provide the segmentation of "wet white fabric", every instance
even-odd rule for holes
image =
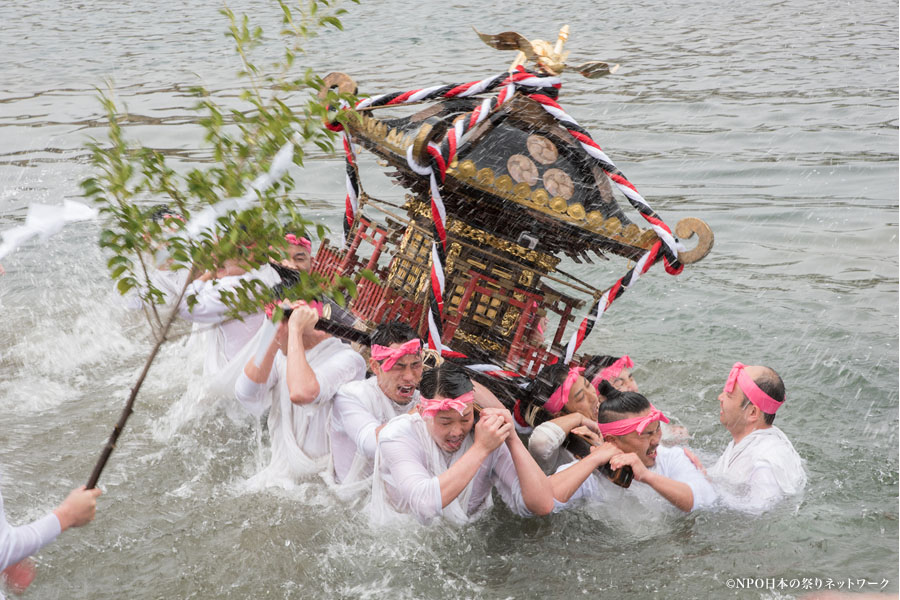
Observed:
[[[566,503],[557,503],[554,512],[571,507],[583,500],[613,504],[621,508],[624,515],[638,519],[649,509],[656,511],[679,510],[649,485],[635,480],[628,488],[623,488],[613,483],[595,471],[579,488]],[[710,482],[690,461],[685,455],[683,449],[659,446],[655,465],[650,470],[669,478],[687,484],[693,493],[693,510],[710,506],[716,499],[716,493]],[[573,462],[560,467],[559,472],[577,463]]]
[[[185,299],[179,307],[179,314],[183,319],[195,323],[189,344],[192,349],[196,348],[204,353],[203,374],[207,395],[216,397],[221,396],[230,397],[237,379],[250,358],[254,356],[264,337],[260,330],[267,321],[264,312],[244,316],[242,320],[229,318],[226,314],[228,310],[220,295],[220,291],[233,291],[245,280],[258,279],[270,288],[280,282],[280,277],[270,265],[264,265],[258,269],[239,276],[230,276],[208,281],[194,281],[188,287],[185,298],[195,294],[197,302],[190,310]]]
[[[778,427],[772,426],[764,429],[759,429],[746,436],[737,444],[730,442],[720,458],[708,472],[723,502],[732,508],[753,512],[760,512],[769,508],[784,496],[797,494],[805,487],[807,479],[802,460],[785,434]]]
[[[81,221],[95,219],[99,214],[97,209],[72,200],[64,200],[63,205],[55,205],[33,204],[29,206],[24,225],[14,227],[0,233],[2,240],[0,244],[0,260],[8,254],[35,236],[40,236],[41,240],[46,240],[51,236],[61,231],[66,224]]]
[[[467,435],[459,450],[449,454],[441,450],[433,440],[421,415],[403,415],[394,418],[380,433],[377,446],[369,512],[373,523],[381,525],[390,523],[405,515],[412,515],[422,524],[429,524],[440,518],[455,524],[464,524],[474,521],[492,506],[491,490],[496,486],[502,499],[512,511],[521,516],[533,515],[525,505],[515,467],[506,444],[502,444],[484,460],[475,475],[459,496],[443,508],[438,477],[457,461],[473,444],[473,433]]]
[[[564,430],[554,423],[547,421],[534,428],[528,441],[528,447],[529,451],[546,475],[554,474],[559,467],[575,460],[574,454],[561,447],[566,437]]]
[[[418,390],[414,392],[412,400],[406,405],[396,404],[379,387],[377,377],[373,376],[363,381],[355,381],[343,385],[335,396],[329,431],[331,436],[331,464],[325,475],[326,480],[339,497],[346,500],[362,494],[371,489],[371,479],[376,448],[376,429],[395,417],[408,412],[418,404],[420,397]]]
[[[55,540],[61,531],[60,523],[55,514],[51,513],[29,524],[16,527],[11,526],[6,519],[2,494],[0,494],[0,570],[18,562],[29,556],[33,555],[45,546]]]
[[[148,274],[151,284],[162,292],[164,296],[163,306],[168,307],[172,306],[184,287],[187,278],[190,272],[187,268],[176,271],[165,269],[152,269]],[[130,310],[140,310],[146,306],[141,298],[141,294],[146,292],[146,287],[142,290],[132,289],[126,294],[125,299],[126,307]]]
[[[277,354],[267,382],[263,384],[254,383],[241,372],[234,387],[236,397],[250,413],[260,417],[268,408],[268,427],[271,440],[271,460],[269,465],[248,482],[251,487],[263,487],[271,485],[290,487],[300,478],[321,472],[328,464],[330,450],[327,427],[333,397],[340,386],[351,381],[362,379],[365,374],[365,363],[360,355],[343,342],[335,338],[327,338],[306,352],[306,359],[316,376],[320,389],[319,394],[313,402],[305,405],[296,405],[291,402],[286,380],[286,358],[281,352]]]

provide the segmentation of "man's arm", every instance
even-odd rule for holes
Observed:
[[[519,486],[523,503],[528,511],[534,515],[545,515],[551,513],[554,507],[553,492],[549,480],[516,433],[512,415],[508,410],[500,408],[482,410],[481,418],[488,416],[497,415],[504,420],[504,426],[509,428],[511,433],[505,440],[507,448],[514,467],[514,474]],[[509,488],[514,487],[514,482],[504,480],[504,485]],[[505,474],[501,472],[499,476],[505,480]]]
[[[609,462],[612,457],[621,454],[621,450],[608,441],[601,445],[592,447],[590,454],[570,466],[551,475],[549,479],[555,499],[562,503],[568,502],[581,486],[596,469]]]
[[[454,464],[438,477],[441,495],[442,509],[448,505],[459,496],[459,495],[472,480],[486,457],[503,443],[509,435],[515,435],[513,427],[507,424],[501,416],[493,415],[482,415],[475,427],[475,436],[474,443]]]
[[[97,488],[88,491],[83,486],[72,491],[66,499],[51,513],[42,518],[27,525],[15,527],[9,525],[2,510],[2,498],[0,498],[0,570],[25,558],[51,542],[63,531],[72,527],[84,526],[94,518],[96,507],[96,499],[102,492]]]
[[[303,338],[303,334],[307,327],[311,329],[318,319],[316,311],[304,303],[295,303],[289,321],[287,365],[286,372],[290,401],[295,404],[310,404],[319,396],[320,388],[316,375],[306,358],[306,350]]]
[[[635,480],[648,484],[658,493],[675,506],[685,512],[689,512],[693,509],[694,499],[692,489],[686,484],[669,478],[648,469],[635,453],[615,455],[610,461],[610,466],[615,469],[620,468],[625,465],[631,466]]]

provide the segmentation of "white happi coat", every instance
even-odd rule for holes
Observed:
[[[805,487],[807,479],[802,460],[784,433],[776,426],[753,431],[737,444],[732,440],[714,466],[709,470],[709,474],[723,501],[731,508],[753,512],[761,512],[769,508],[782,497],[799,493]]]
[[[433,523],[439,516],[457,525],[474,521],[493,505],[490,491],[496,486],[502,499],[512,511],[521,516],[532,516],[531,511],[525,506],[517,473],[507,446],[503,443],[484,460],[473,478],[460,494],[450,504],[442,508],[441,492],[438,477],[457,461],[473,444],[473,433],[467,435],[459,450],[449,454],[440,449],[428,432],[426,423],[419,414],[404,414],[393,419],[381,431],[378,439],[372,484],[372,495],[369,507],[370,516],[375,524],[387,524],[405,514],[411,514],[424,524]]]
[[[363,381],[353,381],[342,386],[335,395],[330,428],[331,442],[331,464],[325,475],[325,479],[341,499],[350,499],[371,489],[371,479],[376,448],[376,429],[395,417],[408,412],[419,403],[420,393],[416,390],[411,401],[404,405],[395,403],[379,387],[377,377],[373,376]]]
[[[320,389],[318,396],[311,404],[299,405],[291,402],[286,379],[287,358],[280,352],[276,355],[268,380],[263,384],[254,383],[242,372],[235,385],[235,396],[253,415],[260,416],[269,409],[268,423],[272,452],[270,465],[251,479],[251,487],[262,487],[273,484],[289,487],[299,478],[320,472],[328,465],[330,448],[327,428],[331,410],[333,397],[340,386],[351,381],[362,379],[365,374],[365,362],[360,355],[339,339],[327,338],[306,351],[306,359],[316,376]]]
[[[228,276],[216,280],[191,282],[185,294],[185,298],[195,294],[197,302],[190,310],[185,299],[179,307],[179,316],[195,324],[190,343],[190,348],[205,347],[205,357],[203,365],[203,377],[213,395],[230,395],[236,381],[246,364],[257,352],[261,344],[269,342],[261,328],[267,319],[264,312],[243,316],[243,320],[231,319],[226,315],[229,308],[221,301],[220,291],[233,291],[245,280],[258,279],[268,286],[273,286],[282,281],[277,273],[270,265],[264,265],[257,269],[239,276]]]
[[[642,519],[648,508],[658,512],[676,508],[648,484],[634,480],[628,489],[618,486],[599,473],[593,472],[565,504],[557,503],[556,511],[567,508],[584,499],[612,504],[622,509],[622,513],[636,519]],[[650,470],[669,478],[686,484],[690,487],[693,495],[692,511],[712,504],[716,498],[716,492],[708,480],[686,457],[682,448],[658,446],[656,462]],[[559,472],[577,463],[573,462],[559,468]]]

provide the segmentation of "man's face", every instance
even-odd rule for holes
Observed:
[[[745,412],[747,407],[742,405],[745,397],[739,386],[735,385],[734,389],[730,392],[723,391],[719,394],[718,398],[720,405],[720,422],[730,431],[741,429],[745,421]]]
[[[370,361],[370,366],[377,379],[380,389],[394,402],[401,405],[406,405],[411,401],[421,379],[423,371],[423,361],[421,351],[414,354],[404,355],[387,371],[383,370],[380,363],[374,360]],[[394,342],[388,347],[395,350],[403,344]]]
[[[746,397],[737,382],[731,392],[722,391],[718,397],[720,405],[720,421],[730,433],[738,432],[744,429],[748,424],[748,417],[752,404],[743,405]],[[762,368],[757,366],[749,366],[744,368],[744,373],[753,379],[759,376],[762,372]]]
[[[458,451],[466,437],[472,430],[474,426],[474,407],[470,402],[462,415],[454,409],[439,412],[431,419],[426,419],[429,432],[437,445],[446,452],[450,453]]]
[[[600,402],[599,397],[595,389],[588,380],[580,375],[570,390],[568,400],[566,407],[569,412],[576,412],[581,414],[596,422],[598,417]]]
[[[625,453],[635,453],[640,459],[646,467],[653,467],[656,461],[657,453],[657,449],[662,435],[660,421],[656,421],[647,425],[642,434],[635,431],[622,436],[609,436],[609,440]],[[648,415],[651,409],[648,409],[635,417]]]
[[[285,266],[303,272],[309,272],[311,268],[311,256],[309,250],[302,246],[294,245],[289,245],[287,251],[287,258],[281,263]]]
[[[613,378],[610,382],[615,389],[622,392],[639,392],[638,386],[634,378],[631,370],[627,368],[623,368],[617,377]]]

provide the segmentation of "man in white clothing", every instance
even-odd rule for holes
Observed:
[[[397,321],[391,321],[378,326],[371,335],[371,358],[368,365],[374,375],[363,381],[350,382],[341,387],[335,397],[330,430],[332,466],[330,473],[337,492],[342,498],[349,498],[371,487],[370,481],[378,434],[389,420],[414,408],[419,400],[418,386],[423,372],[422,343],[410,325]]]
[[[256,356],[249,360],[235,385],[235,396],[252,414],[260,416],[269,408],[268,425],[271,439],[272,453],[270,466],[256,478],[261,485],[272,483],[289,486],[299,477],[320,472],[326,467],[329,459],[329,441],[327,427],[334,395],[341,385],[365,377],[365,364],[361,356],[342,341],[314,328],[319,316],[315,308],[301,301],[293,304],[290,319],[279,324],[276,334],[259,360]]]
[[[718,399],[720,404],[720,420],[733,438],[722,455],[708,473],[724,502],[731,507],[752,512],[761,512],[771,507],[782,497],[799,493],[805,486],[807,477],[801,459],[784,433],[773,425],[775,413],[785,402],[785,387],[779,375],[770,368],[762,366],[747,366],[736,362]]]
[[[32,562],[26,559],[54,540],[63,531],[69,528],[82,526],[93,520],[96,509],[96,499],[102,492],[96,488],[87,491],[83,486],[75,490],[55,509],[42,518],[27,525],[13,527],[7,522],[3,505],[2,495],[0,495],[0,572],[0,581],[4,582],[11,590],[21,593],[30,584],[34,577],[34,567]]]
[[[280,265],[275,263],[265,264],[249,272],[244,271],[235,261],[228,261],[216,275],[205,274],[188,285],[184,300],[179,306],[179,317],[195,324],[193,339],[206,346],[203,368],[203,375],[212,393],[230,394],[236,380],[247,361],[254,355],[267,336],[262,327],[267,317],[262,310],[255,313],[243,315],[241,319],[231,318],[228,312],[228,307],[222,299],[222,293],[233,293],[246,281],[257,280],[269,288],[295,283],[298,279],[297,272],[309,270],[311,243],[305,238],[290,234],[284,236],[288,244],[288,252],[285,259]],[[193,296],[190,307],[186,300]]]
[[[638,503],[641,512],[655,505],[666,507],[666,502],[684,512],[689,512],[712,503],[715,499],[715,491],[699,469],[694,466],[681,449],[659,446],[662,434],[660,425],[669,420],[641,394],[634,392],[621,392],[606,384],[604,391],[606,398],[599,408],[599,427],[605,441],[582,460],[562,466],[558,472],[550,478],[556,501],[570,503],[582,498],[608,503],[617,502],[629,511],[628,504]],[[626,466],[631,468],[634,480],[628,489],[614,485],[608,478],[596,475],[596,470],[607,464],[614,472]]]
[[[456,524],[466,524],[476,519],[492,506],[491,492],[495,486],[506,505],[519,516],[546,515],[553,509],[552,489],[546,477],[515,433],[512,414],[503,408],[484,408],[475,424],[474,406],[475,388],[463,369],[448,363],[424,373],[420,386],[422,396],[416,414],[397,416],[383,429],[378,437],[370,507],[370,514],[375,522],[383,524],[402,514],[412,515],[425,525],[441,518]]]

